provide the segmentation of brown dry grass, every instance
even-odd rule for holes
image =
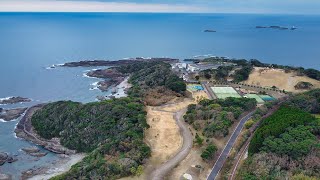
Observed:
[[[285,71],[281,69],[277,69],[261,68],[255,67],[253,72],[250,75],[248,80],[243,83],[255,85],[256,85],[264,87],[270,87],[275,86],[281,90],[285,90],[291,92],[301,92],[304,90],[296,90],[294,87],[297,83],[301,81],[305,82],[309,82],[313,84],[314,88],[320,88],[320,81],[315,80],[310,78],[306,76],[297,76],[295,72],[285,73]]]
[[[145,93],[145,96],[144,101],[148,104],[146,105],[154,106],[158,106],[166,103],[170,101],[176,97],[181,95],[164,87],[156,87],[153,89],[147,90],[149,91]]]
[[[144,173],[139,177],[128,177],[120,179],[122,180],[134,180],[147,179],[149,173],[160,165],[165,162],[176,154],[180,149],[182,145],[183,140],[180,134],[179,128],[176,123],[174,117],[174,113],[182,109],[186,108],[189,104],[196,103],[196,99],[182,98],[174,98],[169,101],[167,105],[157,106],[147,106],[147,122],[151,127],[145,131],[145,141],[150,147],[152,152],[151,156],[145,166]],[[172,175],[169,175],[169,179],[174,179],[188,167],[194,162],[198,162],[202,160],[200,156],[200,151],[199,149],[195,151],[192,150],[190,154],[187,157],[178,167],[173,170]],[[204,91],[200,91],[195,93],[193,97],[201,96],[208,97]]]

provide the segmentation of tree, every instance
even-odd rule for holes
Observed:
[[[199,136],[197,132],[195,136],[196,142],[200,147],[203,143],[204,139]]]
[[[206,149],[202,152],[201,157],[205,160],[209,160],[213,158],[215,154],[216,150],[217,152],[217,147],[215,145],[211,144],[209,145],[208,145]]]

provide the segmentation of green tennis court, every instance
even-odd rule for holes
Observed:
[[[211,87],[212,90],[216,96],[220,99],[224,99],[228,97],[230,97],[241,98],[241,97],[233,87]]]
[[[252,98],[256,99],[257,103],[264,103],[265,102],[259,95],[255,94],[246,94],[245,96],[248,98]]]

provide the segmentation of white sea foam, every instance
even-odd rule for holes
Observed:
[[[83,73],[83,77],[88,78],[99,79],[95,77],[91,77],[86,74],[88,73]]]
[[[0,101],[6,100],[10,100],[8,99],[13,98],[11,95],[10,97],[0,98]]]
[[[93,87],[88,90],[98,90],[98,87]]]
[[[99,85],[99,81],[92,83],[91,86],[94,86],[89,89],[90,90],[98,90]]]
[[[95,82],[90,85],[94,86],[98,86],[99,81]]]
[[[9,122],[2,119],[0,119],[0,122]]]

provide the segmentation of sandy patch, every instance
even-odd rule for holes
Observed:
[[[152,107],[148,107],[148,116],[147,120],[150,127],[146,132],[146,141],[150,146],[152,150],[152,154],[150,159],[150,163],[155,167],[166,161],[174,155],[180,148],[182,143],[182,139],[179,132],[179,128],[176,123],[173,117],[173,113],[169,112],[164,112],[156,110]]]
[[[126,77],[120,84],[116,86],[117,90],[117,93],[113,96],[115,96],[115,98],[127,97],[127,95],[125,91],[125,90],[130,88],[131,86],[132,85],[128,83],[129,77]]]
[[[253,72],[250,75],[248,80],[244,82],[244,83],[252,85],[256,85],[264,87],[270,87],[275,86],[281,90],[285,89],[284,90],[292,92],[302,92],[302,90],[297,90],[293,87],[300,81],[309,82],[313,84],[314,88],[320,88],[320,81],[315,80],[305,76],[298,76],[293,72],[289,73],[285,73],[284,70],[280,69],[275,69],[261,68],[255,67]]]

